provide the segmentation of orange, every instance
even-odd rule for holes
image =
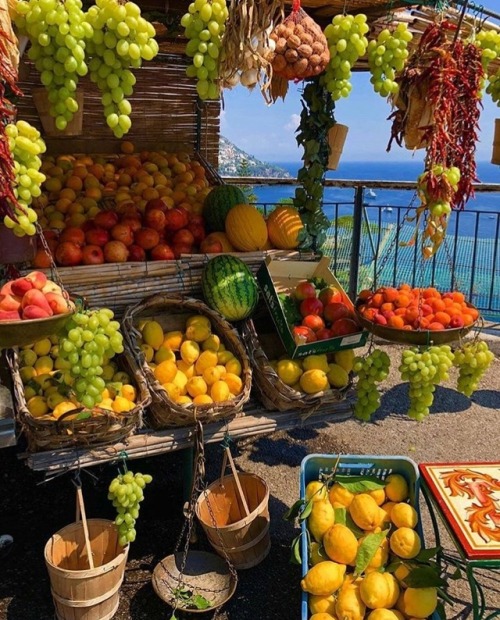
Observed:
[[[409,295],[404,293],[400,293],[394,302],[394,307],[399,308],[403,307],[407,307],[411,304],[411,299]]]
[[[454,302],[463,303],[465,302],[465,296],[460,292],[456,291],[452,293],[452,297]]]
[[[433,287],[429,287],[423,290],[423,297],[427,299],[427,298],[432,297],[436,297],[440,298],[441,296],[437,289]]]
[[[383,294],[379,293],[375,293],[371,298],[370,301],[370,305],[371,307],[380,308],[383,303],[384,303],[384,298]]]
[[[436,322],[441,323],[446,328],[449,324],[451,319],[450,315],[445,312],[437,312],[434,316],[435,323]]]
[[[427,329],[431,331],[439,331],[444,329],[444,325],[439,322],[434,321],[427,326]]]
[[[389,318],[388,323],[389,326],[395,328],[399,329],[403,328],[404,324],[405,324],[403,318],[400,316],[394,315]]]
[[[389,312],[394,310],[394,307],[392,303],[388,302],[385,302],[381,305],[380,310],[384,312],[385,311]]]

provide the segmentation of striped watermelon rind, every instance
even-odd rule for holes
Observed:
[[[201,284],[203,296],[208,306],[219,313],[229,321],[241,321],[251,315],[257,305],[259,294],[256,279],[246,264],[235,256],[221,254],[209,260],[202,273]]]
[[[213,188],[205,198],[203,205],[203,215],[206,229],[211,232],[225,232],[225,221],[227,214],[234,205],[247,203],[245,195],[239,187],[232,185],[221,185]]]

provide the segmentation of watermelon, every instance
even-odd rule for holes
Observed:
[[[211,232],[225,232],[225,219],[227,214],[232,207],[238,204],[242,204],[247,202],[245,195],[239,187],[232,185],[221,185],[213,188],[204,200],[203,209],[203,215],[205,222],[206,229]]]
[[[201,283],[203,295],[207,305],[218,312],[229,321],[237,321],[248,317],[256,307],[259,293],[257,284],[254,276],[246,264],[239,259],[231,255],[221,254],[209,260],[202,272]]]

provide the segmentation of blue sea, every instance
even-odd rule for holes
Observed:
[[[423,161],[397,162],[367,162],[341,162],[337,170],[328,172],[326,179],[369,181],[379,180],[390,181],[415,181],[423,170]],[[492,193],[479,193],[469,200],[464,211],[460,213],[457,232],[461,236],[476,236],[482,238],[495,237],[497,233],[497,224],[500,217],[500,191]],[[394,207],[406,208],[410,205],[414,192],[410,190],[389,190],[374,188],[375,196],[368,197],[366,205],[370,207],[380,207],[381,216],[384,222],[396,221],[398,211]],[[285,198],[294,197],[295,185],[275,185],[273,186],[255,186],[253,192],[257,195],[257,203],[274,204]],[[352,215],[353,190],[344,188],[325,188],[324,203],[352,203],[338,206],[338,215]],[[500,184],[500,166],[485,162],[477,162],[477,172],[480,182]],[[286,170],[295,179],[301,166],[301,162],[272,162]],[[455,213],[450,217],[449,230],[456,230]],[[479,217],[472,212],[486,212]],[[326,205],[327,216],[333,215],[329,211]],[[383,208],[392,207],[392,211]]]

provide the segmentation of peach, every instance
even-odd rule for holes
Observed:
[[[27,275],[26,279],[32,283],[33,288],[41,290],[47,282],[48,280],[47,276],[43,272],[37,271],[33,271]]]
[[[7,281],[0,289],[0,295],[12,295],[12,281]]]
[[[44,294],[51,293],[56,293],[60,295],[62,295],[62,290],[60,286],[54,282],[50,280],[47,281],[47,282],[42,289],[41,289]]]
[[[29,305],[24,307],[22,313],[22,319],[34,319],[47,318],[52,316],[52,312],[49,308],[50,313],[37,305]]]
[[[19,278],[11,282],[11,292],[15,295],[22,297],[27,292],[33,288],[32,282],[24,278]]]
[[[23,296],[21,305],[24,310],[28,306],[37,306],[46,312],[48,316],[52,316],[53,312],[46,298],[45,294],[37,289],[32,289]]]
[[[67,299],[63,295],[56,293],[48,292],[45,297],[54,315],[65,314],[69,312],[70,310]]]
[[[14,321],[19,320],[21,319],[20,315],[18,311],[11,310],[7,311],[3,310],[0,310],[0,321]]]
[[[18,311],[21,307],[21,302],[22,298],[17,296],[11,295],[0,295],[0,310],[9,311]]]

